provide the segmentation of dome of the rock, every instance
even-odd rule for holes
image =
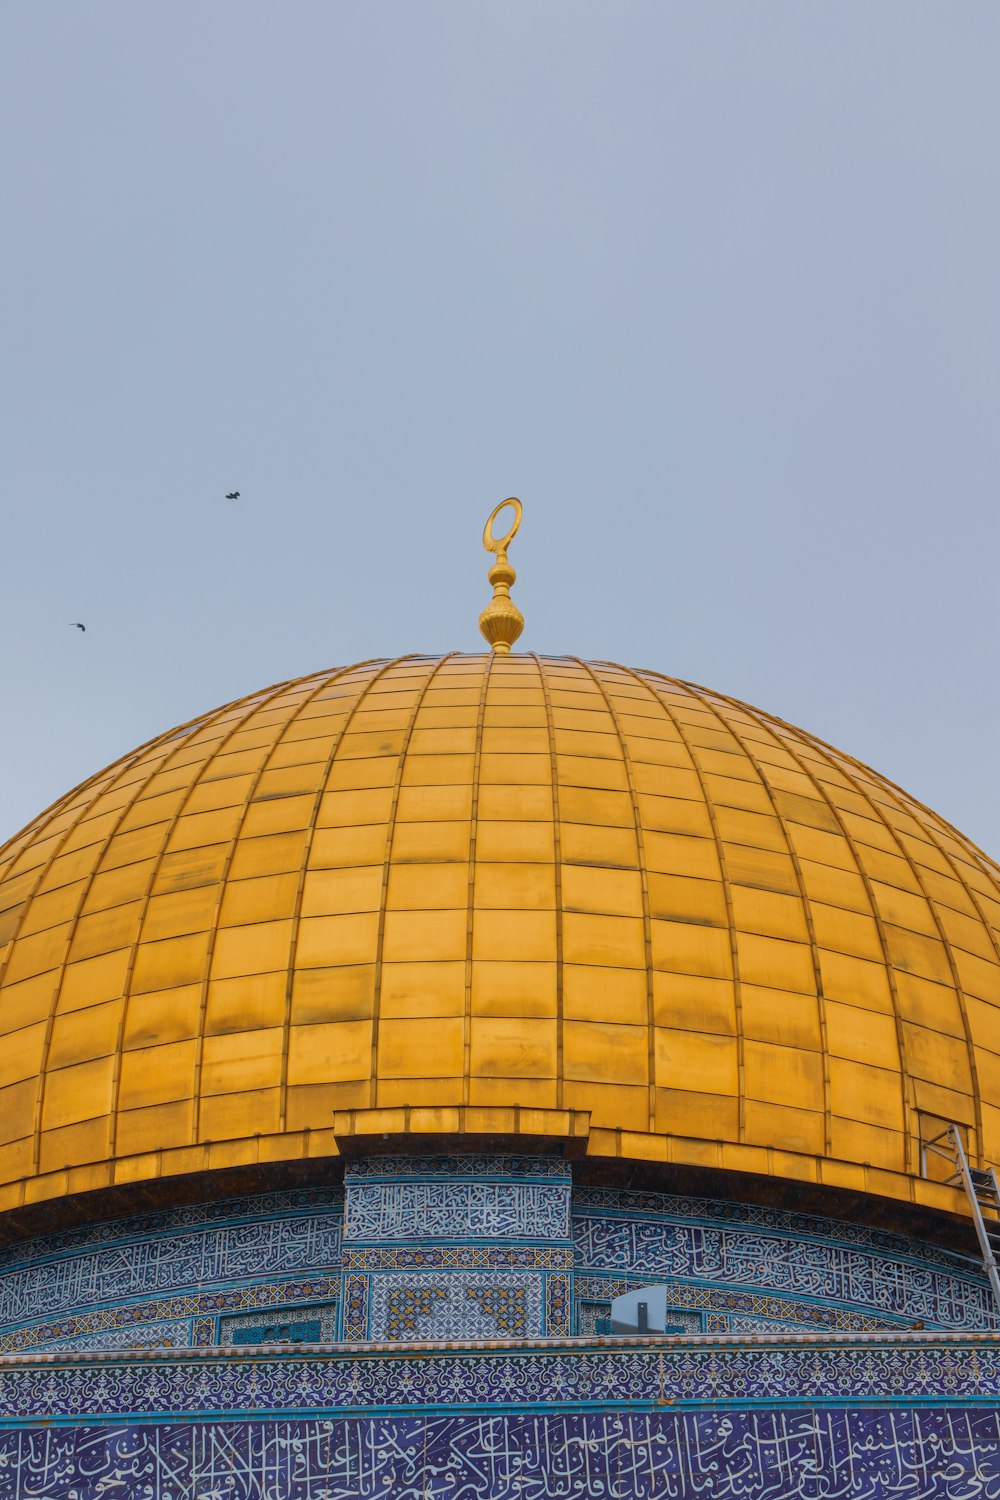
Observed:
[[[0,851],[0,1208],[233,1167],[334,1158],[368,1140],[419,1138],[570,1142],[578,1157],[714,1169],[864,1192],[960,1212],[959,1195],[921,1174],[921,1143],[950,1121],[960,1125],[973,1164],[1000,1160],[1000,870],[957,831],[873,771],[773,716],[687,683],[602,662],[523,655],[449,655],[371,662],[279,684],[162,735],[77,788]]]

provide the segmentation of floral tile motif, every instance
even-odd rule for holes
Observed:
[[[989,1335],[955,1334],[807,1335],[786,1333],[754,1336],[698,1335],[662,1341],[541,1341],[536,1344],[495,1342],[484,1347],[352,1348],[343,1345],[307,1352],[296,1350],[252,1357],[226,1350],[88,1354],[73,1353],[10,1357],[0,1363],[0,1426],[29,1422],[75,1423],[97,1418],[121,1422],[210,1420],[214,1412],[247,1419],[257,1416],[342,1416],[354,1411],[385,1411],[403,1419],[408,1412],[446,1410],[492,1414],[547,1407],[632,1412],[670,1407],[716,1412],[721,1406],[766,1414],[778,1406],[854,1411],[869,1407],[904,1411],[928,1405],[948,1406],[959,1425],[968,1407],[1000,1411],[1000,1337]]]

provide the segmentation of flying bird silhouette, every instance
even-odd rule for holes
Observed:
[[[228,493],[225,498],[229,500],[234,500],[240,497],[240,491],[233,491],[235,492]]]
[[[75,626],[77,628],[81,631],[86,632],[86,627],[83,623],[79,622],[70,622],[71,626]]]

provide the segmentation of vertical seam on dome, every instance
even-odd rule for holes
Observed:
[[[975,889],[960,876],[955,862],[938,837],[933,842],[949,866],[956,880],[971,899],[1000,965],[1000,944],[993,928],[986,916]],[[978,1069],[976,1061],[976,1051],[971,1032],[971,1024],[967,1021],[964,989],[959,988],[960,1002],[969,1040],[970,1055],[977,1110],[981,1113],[981,1100],[978,1082]],[[988,1160],[982,1133],[984,1126],[979,1122],[980,1131],[977,1156],[980,1166]],[[977,857],[977,864],[981,863]]]
[[[205,715],[151,739],[110,767],[112,772],[102,784],[102,777],[106,776],[108,768],[94,774],[57,801],[29,826],[31,836],[25,838],[13,863],[59,814],[60,808],[89,788],[99,789],[97,796],[104,795],[115,787],[122,773],[162,742],[186,728],[192,733],[206,725]],[[0,985],[2,985],[6,968],[24,924],[30,904],[55,861],[61,854],[66,843],[96,798],[92,796],[68,825],[52,854],[39,868],[35,883],[26,897],[17,924],[8,941],[10,945],[7,956],[0,965]],[[105,840],[102,853],[116,833],[121,821],[137,800],[145,787],[191,736],[187,735],[156,766],[138,787],[132,798],[124,804],[114,827]],[[0,856],[19,836],[18,832],[0,848]],[[85,900],[90,881],[80,899]],[[6,870],[0,877],[0,883],[7,878]],[[60,972],[65,966],[65,962],[59,966]]]
[[[203,783],[205,773],[232,738],[253,715],[292,684],[290,679],[261,694],[253,694],[238,702],[244,703],[253,698],[253,704],[221,739],[205,760],[185,791],[175,812],[168,822],[145,889],[127,964],[123,988],[124,1002],[117,1032],[113,1069],[109,1156],[115,1160],[117,1148],[121,1070],[125,1029],[132,997],[131,984],[154,886],[166,855],[171,837],[184,814],[195,788]],[[192,1094],[193,1112],[191,1142],[197,1144],[197,1129],[200,1100],[200,1072],[205,998],[220,904],[224,887],[224,874],[220,877],[218,893],[201,983],[202,995],[199,1012]],[[235,706],[229,703],[212,715],[203,727],[213,724]]]
[[[632,808],[641,892],[645,966],[647,1028],[647,1120],[650,1133],[655,1132],[655,1001],[653,983],[652,938],[649,890],[641,812],[630,753],[617,711],[605,686],[590,663],[579,658],[571,658],[577,661],[591,677],[601,693],[615,729],[622,755]],[[641,681],[630,669],[618,667],[613,663],[608,663],[636,681]]]
[[[126,816],[138,802],[146,788],[170,763],[189,741],[192,735],[216,722],[233,705],[226,705],[212,715],[193,722],[191,729],[167,756],[156,764],[137,787],[134,796],[124,805],[92,864],[80,895],[67,937],[63,956],[53,988],[40,1059],[32,1132],[32,1176],[39,1175],[46,1086],[49,1074],[48,1062],[61,989],[69,962],[69,956],[86,901],[105,855]],[[131,958],[122,985],[122,1019],[119,1024],[118,1043],[112,1055],[112,1084],[108,1120],[107,1153],[109,1165],[113,1162],[113,1142],[116,1131],[117,1078],[120,1067],[120,1037],[128,1002],[128,982],[131,971]],[[141,930],[142,910],[137,919],[137,933]],[[165,842],[173,825],[171,821],[164,837]]]
[[[819,1011],[823,1081],[824,1149],[826,1155],[832,1155],[832,1112],[830,1058],[828,1024],[818,945],[812,913],[798,856],[777,806],[770,784],[757,759],[744,739],[716,708],[705,690],[686,684],[694,696],[705,705],[725,731],[733,736],[754,768],[774,813],[793,867],[807,926]]]
[[[496,654],[491,651],[485,659],[477,718],[471,800],[467,911],[466,954],[463,1027],[463,1053],[462,1104],[469,1105],[471,1091],[471,1038],[474,907],[480,775],[484,721],[488,689]]]
[[[917,808],[929,820],[924,825],[934,836],[934,845],[948,864],[955,879],[970,897],[1000,964],[1000,943],[980,904],[978,894],[959,873],[955,861],[942,842],[937,828],[943,828],[968,850],[975,863],[995,879],[988,856],[933,810],[913,797],[901,787],[852,756],[803,731],[797,731],[829,759],[842,761],[860,773],[862,777],[873,776],[899,798],[907,808]],[[975,1046],[968,1017],[964,990],[959,983],[951,945],[938,919],[935,907],[912,861],[901,844],[903,856],[908,859],[921,891],[931,910],[948,957],[953,976],[968,1047],[978,1139],[977,1144],[977,1158],[981,1164],[986,1158],[984,1146],[981,1104]],[[875,805],[870,797],[866,797],[870,804]],[[891,830],[898,843],[898,836]]]
[[[646,675],[623,668],[635,677],[647,690],[676,730],[696,776],[710,823],[720,868],[720,874],[726,908],[731,961],[733,970],[734,1002],[736,1029],[738,1084],[738,1143],[746,1143],[746,1076],[745,1045],[740,968],[730,877],[723,844],[712,801],[708,794],[703,772],[680,722]],[[686,688],[686,684],[674,680],[674,685]],[[670,684],[672,679],[663,678],[664,683]]]
[[[369,1103],[372,1108],[377,1107],[378,1066],[378,1046],[385,923],[392,848],[401,783],[408,749],[417,716],[433,681],[446,662],[458,656],[459,652],[449,652],[439,657],[430,668],[413,708],[398,755],[389,814],[386,826],[386,838],[379,906],[375,961]]]
[[[912,1079],[909,1071],[902,1014],[892,961],[882,919],[868,873],[859,855],[856,844],[834,800],[784,736],[779,736],[782,744],[830,809],[849,848],[859,875],[864,885],[878,935],[892,1000],[902,1075],[902,1095],[906,1128],[904,1132],[904,1170],[913,1174],[913,1151],[914,1141],[913,1118],[916,1109],[914,1101],[909,1095]],[[739,701],[722,694],[714,694],[721,700],[748,713],[758,723],[771,732],[767,716]],[[798,739],[802,733],[786,723],[783,727]]]
[[[17,923],[8,941],[9,945],[6,957],[0,967],[0,985],[2,985],[7,967],[13,955],[14,948],[21,935],[24,923],[27,917],[29,908],[39,888],[73,832],[83,819],[83,814],[92,804],[93,799],[80,809],[79,815],[70,822],[53,852],[38,868],[37,877],[29,894],[24,897]],[[113,830],[108,836],[108,840],[113,837],[119,823],[141,792],[143,786],[139,785],[133,798],[122,807],[119,818]],[[118,779],[117,774],[104,785],[99,796],[112,789]],[[42,822],[39,828],[40,833],[56,815],[57,809],[53,808],[51,815]],[[33,840],[27,840],[18,852],[18,858]],[[147,783],[157,773],[155,769],[146,780]],[[94,776],[88,785],[98,781],[99,776]],[[163,765],[162,761],[157,764],[157,770]],[[85,890],[80,899],[85,898]],[[129,763],[134,758],[128,757]]]
[[[934,903],[929,896],[918,868],[899,836],[874,799],[866,790],[859,791],[889,833],[903,858],[909,867],[931,916],[945,952],[961,1016],[970,1070],[974,1118],[977,1137],[976,1159],[983,1160],[983,1123],[977,1061],[966,1004],[966,999],[952,947],[939,917]],[[819,747],[827,758],[831,758],[825,747]],[[863,778],[854,783],[861,788],[864,784]],[[954,866],[949,863],[954,873]]]
[[[561,829],[558,766],[552,703],[542,659],[537,653],[530,652],[538,673],[543,699],[549,749],[553,828],[556,982],[556,1092],[555,1107],[561,1110],[564,1106],[564,983],[563,960],[564,925],[563,921]]]
[[[31,843],[36,842],[44,830],[74,798],[101,784],[102,778],[107,777],[101,792],[114,786],[122,772],[160,744],[185,730],[192,732],[203,727],[210,716],[202,715],[153,737],[113,763],[111,767],[104,767],[87,778],[46,808],[23,829],[18,830],[0,846],[0,860],[4,857],[18,839],[22,840],[14,861]],[[79,815],[68,827],[58,847],[40,869],[39,882],[58,856],[66,839],[80,820]],[[0,883],[6,876],[5,870],[0,876]],[[31,895],[24,900],[30,901]]]
[[[315,795],[306,831],[297,879],[292,916],[282,1029],[281,1069],[279,1087],[279,1133],[287,1131],[287,1099],[291,1017],[298,941],[305,880],[308,870],[320,810],[339,747],[357,712],[374,684],[388,672],[405,661],[414,659],[410,654],[378,663],[378,659],[373,659],[344,668],[329,675],[316,691],[300,706],[291,722],[296,722],[307,705],[316,699],[323,686],[340,680],[349,673],[364,667],[377,666],[358,694],[333,739]]]

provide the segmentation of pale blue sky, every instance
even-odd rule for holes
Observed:
[[[0,740],[0,838],[92,771],[173,724],[281,678],[380,654],[479,648],[474,619],[488,597],[480,528],[494,501],[517,492],[526,515],[514,552],[527,649],[609,658],[692,679],[747,699],[866,759],[1000,856],[997,569],[1000,544],[1000,7],[995,0],[689,0],[312,3],[7,0],[0,14],[2,277],[3,736]]]

